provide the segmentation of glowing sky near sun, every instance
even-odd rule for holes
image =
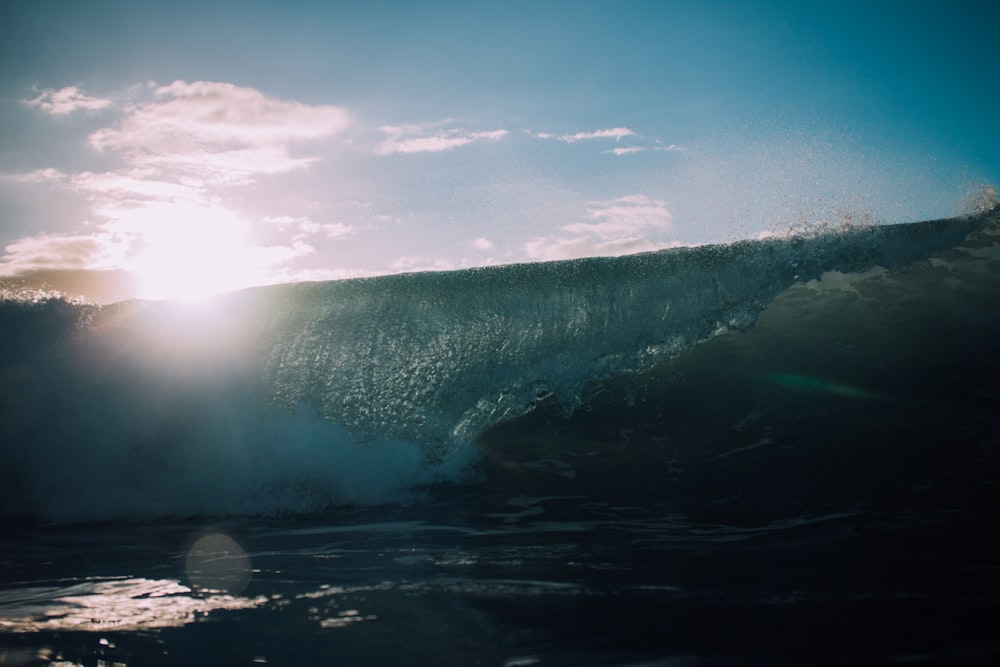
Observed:
[[[958,214],[964,197],[981,184],[1000,182],[1000,135],[995,126],[997,61],[981,26],[995,23],[1000,11],[975,2],[642,2],[302,2],[46,3],[7,0],[0,9],[0,279],[44,283],[98,299],[187,297],[259,284],[635,252],[754,236],[829,216],[864,215],[891,222]]]

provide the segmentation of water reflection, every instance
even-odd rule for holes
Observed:
[[[66,630],[89,631],[132,631],[178,627],[196,622],[214,611],[256,608],[268,602],[265,597],[243,598],[228,594],[201,594],[175,580],[159,580],[123,577],[89,580],[67,586],[34,586],[0,591],[0,632],[21,633]]]

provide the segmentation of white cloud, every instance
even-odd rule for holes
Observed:
[[[256,175],[286,172],[306,167],[314,158],[292,157],[288,144],[335,135],[349,124],[348,113],[340,107],[325,105],[315,106],[269,97],[256,90],[227,83],[178,81],[154,91],[153,100],[128,107],[126,116],[117,127],[101,129],[91,135],[90,144],[99,151],[118,151],[130,165],[174,169],[194,174],[199,178],[227,183],[244,181]]]
[[[108,269],[118,266],[124,257],[127,250],[127,242],[107,232],[96,234],[43,234],[22,238],[6,246],[4,250],[3,262],[0,266],[0,275],[12,276],[33,271],[46,270]]]
[[[275,225],[280,228],[284,229],[293,226],[297,227],[301,223],[310,221],[308,218],[288,216],[269,216],[263,218],[263,222]]]
[[[161,152],[165,141],[195,141],[207,146],[225,146],[232,143],[248,145],[273,145],[331,135],[343,130],[349,122],[349,116],[343,108],[327,105],[312,106],[298,102],[269,97],[257,90],[228,83],[199,81],[191,83],[178,81],[154,90],[154,101],[133,107],[121,130],[101,133],[96,143],[131,146],[140,140],[150,140]]]
[[[595,222],[569,224],[563,227],[566,232],[590,234],[606,240],[620,239],[634,234],[667,229],[671,225],[672,215],[663,200],[651,198],[644,195],[628,195],[611,201],[592,202],[587,217]]]
[[[69,181],[72,188],[87,194],[96,205],[100,206],[107,200],[120,204],[131,201],[203,201],[205,194],[205,188],[198,183],[180,182],[173,180],[159,180],[154,176],[139,170],[124,169],[118,172],[106,172],[102,173],[84,172],[73,176]]]
[[[527,130],[527,134],[539,139],[554,139],[571,144],[581,141],[586,141],[600,139],[614,139],[616,143],[627,137],[639,138],[638,134],[629,128],[625,127],[598,129],[594,131],[560,135],[544,132],[534,132]],[[654,145],[619,146],[602,152],[618,156],[633,154],[646,151],[668,151],[672,152],[686,150],[677,144],[662,145],[661,141],[657,140]]]
[[[38,108],[47,113],[54,115],[66,115],[78,111],[97,111],[111,106],[112,100],[92,97],[83,93],[74,85],[57,90],[53,89],[44,89],[35,99],[24,101],[27,105]]]
[[[651,240],[650,236],[661,234],[671,227],[672,216],[664,201],[643,195],[628,195],[614,200],[591,202],[587,216],[590,221],[570,224],[560,228],[566,235],[537,237],[529,241],[525,247],[527,254],[532,258],[544,260],[565,259],[588,256],[613,256],[676,247],[678,243]]]
[[[499,140],[508,134],[508,130],[474,131],[464,128],[442,128],[440,124],[423,126],[419,125],[384,126],[379,128],[385,136],[384,140],[376,147],[375,152],[384,155],[395,153],[437,152],[449,150],[483,140]]]
[[[353,230],[353,226],[337,222],[329,223],[319,223],[309,220],[303,220],[298,224],[298,229],[306,235],[321,235],[328,239],[335,239],[342,238],[349,235]]]
[[[272,224],[283,229],[293,228],[299,232],[294,238],[303,239],[309,236],[321,235],[330,240],[346,237],[354,231],[353,226],[339,222],[319,223],[307,217],[278,216],[264,218],[264,222]]]
[[[650,150],[660,152],[680,152],[686,149],[675,144],[671,144],[667,146],[656,145],[651,147],[641,146],[619,147],[603,152],[618,156],[632,154]]]
[[[568,143],[574,143],[578,141],[596,139],[613,138],[616,142],[627,136],[636,136],[636,133],[630,129],[625,127],[603,129],[590,132],[582,132],[569,135],[561,135],[559,139]]]
[[[187,172],[206,182],[212,182],[227,185],[251,183],[256,176],[284,173],[304,169],[317,160],[311,157],[292,157],[285,146],[254,146],[220,151],[197,151],[156,156],[149,156],[142,160],[142,164]]]
[[[474,239],[469,243],[478,250],[484,251],[493,249],[495,245],[493,241],[487,238],[483,237],[479,237]]]
[[[45,168],[25,173],[9,175],[4,175],[4,178],[10,178],[16,181],[24,183],[32,183],[61,182],[67,179],[67,174],[59,170],[52,168]]]
[[[603,152],[613,154],[617,156],[636,153],[648,150],[648,148],[636,146],[631,147],[618,147],[608,151]]]

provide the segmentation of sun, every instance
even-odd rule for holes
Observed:
[[[119,227],[135,237],[134,251],[126,261],[125,268],[136,276],[139,297],[145,299],[198,299],[264,282],[264,267],[260,266],[256,254],[248,241],[249,224],[233,212],[219,207],[182,204],[163,204],[134,210],[127,220],[121,220]]]

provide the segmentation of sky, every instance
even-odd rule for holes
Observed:
[[[759,237],[809,225],[847,221],[900,222],[959,215],[982,187],[1000,182],[999,65],[992,32],[1000,18],[998,3],[966,1],[658,1],[346,2],[2,0],[0,9],[0,282],[45,286],[105,303],[127,298],[188,298],[252,285],[608,255]]]

